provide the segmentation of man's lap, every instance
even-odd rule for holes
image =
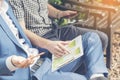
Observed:
[[[87,80],[85,77],[85,76],[75,73],[73,73],[73,72],[69,70],[67,71],[68,70],[65,71],[59,70],[52,72],[51,69],[51,60],[47,58],[46,58],[44,63],[42,65],[34,75],[35,76],[39,79],[42,80],[81,80],[79,79],[83,80]],[[76,64],[75,62],[74,66]],[[47,67],[44,66],[48,65],[47,66]],[[40,76],[37,75],[38,73],[39,75]],[[64,68],[64,67],[63,66],[63,68]]]
[[[47,33],[42,37],[44,37],[48,39],[55,40],[61,40],[66,41],[67,40],[71,40],[77,36],[79,35],[83,35],[88,32],[93,32],[98,34],[102,42],[103,51],[107,46],[108,44],[108,38],[106,34],[100,31],[96,30],[88,29],[86,28],[76,27],[72,25],[68,25],[63,27],[58,27],[56,24],[56,28],[51,31]]]

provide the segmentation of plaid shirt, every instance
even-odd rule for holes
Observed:
[[[13,11],[15,15],[19,21],[24,20],[25,20],[26,25],[25,23],[27,29],[28,29],[40,36],[44,35],[46,33],[51,30],[50,23],[51,25],[51,22],[48,16],[48,7],[47,9],[48,0],[9,0],[10,4],[12,7]]]

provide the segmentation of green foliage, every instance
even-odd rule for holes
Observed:
[[[67,24],[68,24],[68,19],[64,18],[62,18],[57,21],[58,25],[63,26]]]
[[[60,4],[58,5],[62,4],[62,1],[60,0],[49,0],[49,3],[54,4],[52,3],[56,4]]]
[[[68,22],[68,20],[64,18],[60,18],[62,19],[54,19],[54,21],[58,23],[58,25],[62,26],[67,24]],[[49,0],[50,5],[51,4],[55,4],[62,5],[63,1],[64,0]]]
[[[53,20],[59,24],[57,25],[63,26],[69,24],[67,23],[71,23],[69,22],[77,19],[78,20],[85,20],[87,15],[85,14],[87,13],[79,13],[78,16],[74,17],[71,19],[63,18],[59,19],[55,19]],[[55,4],[62,5],[62,3],[65,3],[65,0],[49,0],[50,5],[51,4]],[[88,1],[90,0],[85,0]],[[79,7],[78,8],[79,10]]]

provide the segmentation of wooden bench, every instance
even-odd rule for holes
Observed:
[[[63,5],[61,7],[59,4],[59,6],[55,4],[51,4],[54,5],[56,7],[57,7],[61,8],[65,10],[67,9],[72,10],[76,10],[80,12],[84,12],[88,10],[89,12],[89,14],[87,20],[79,21],[75,23],[71,23],[76,26],[81,26],[86,28],[90,28],[98,30],[105,32],[108,36],[109,40],[108,47],[107,47],[105,56],[106,58],[106,64],[109,69],[111,68],[112,56],[112,37],[114,32],[117,27],[120,27],[120,17],[118,17],[118,16],[120,12],[120,10],[117,10],[119,9],[113,6],[103,4],[99,3],[93,3],[94,2],[91,0],[92,2],[92,3],[86,3],[80,2],[73,0],[65,0]],[[82,9],[79,9],[79,10],[74,7],[75,6],[79,7],[78,6]],[[69,4],[71,5],[68,7],[67,8],[66,3]]]

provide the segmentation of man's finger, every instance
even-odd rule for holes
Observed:
[[[36,55],[31,56],[28,58],[33,59],[35,59],[33,58],[39,57],[45,53],[46,52],[41,52],[43,53],[40,53]]]

